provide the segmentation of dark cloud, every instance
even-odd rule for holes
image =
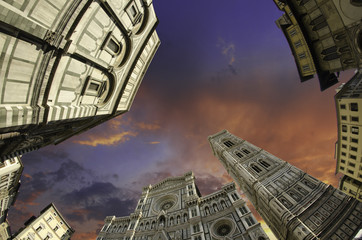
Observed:
[[[111,216],[115,215],[120,216],[128,216],[134,209],[140,194],[128,189],[122,189],[115,187],[112,183],[106,182],[95,182],[87,187],[82,188],[79,190],[75,190],[62,196],[62,203],[68,206],[74,206],[71,212],[66,213],[66,217],[73,221],[81,223],[87,220],[103,220],[107,216]]]
[[[50,163],[67,160],[69,156],[69,154],[61,148],[50,145],[39,150],[35,151],[33,151],[22,156],[22,161],[26,167],[40,166],[38,165],[41,164],[52,162]]]

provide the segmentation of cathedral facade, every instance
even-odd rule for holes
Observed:
[[[193,172],[188,172],[184,176],[168,178],[156,184],[144,188],[135,210],[130,216],[122,217],[109,216],[105,218],[105,223],[96,240],[116,239],[139,240],[168,239],[179,240],[183,239],[196,240],[216,240],[220,239],[239,240],[264,240],[269,239],[246,205],[244,200],[240,198],[234,183],[227,184],[217,191],[206,196],[201,195],[195,182]]]
[[[230,175],[241,188],[278,239],[316,239],[341,240],[352,239],[362,227],[362,203],[339,190],[318,180],[299,169],[246,141],[231,134],[224,130],[209,137],[209,141],[214,154],[218,157]]]
[[[0,1],[0,146],[0,158],[4,160],[39,148],[49,144],[57,144],[76,134],[80,133],[129,110],[146,71],[160,43],[155,29],[158,23],[153,7],[152,0],[111,0],[93,1],[83,0],[65,1],[33,0],[17,1]]]

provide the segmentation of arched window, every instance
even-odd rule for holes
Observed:
[[[138,229],[143,230],[143,222],[142,224],[141,222],[140,227],[140,228]]]
[[[161,216],[159,222],[159,226],[165,226],[165,216]]]
[[[172,216],[170,219],[170,225],[171,227],[174,223],[174,218]]]
[[[128,225],[126,224],[124,227],[123,232],[127,230],[128,229]]]
[[[222,205],[223,209],[227,208],[226,204],[224,200],[221,201],[221,207]]]
[[[188,216],[186,212],[184,215],[184,222],[187,222]]]
[[[179,224],[180,222],[180,216],[178,214],[177,218],[177,222],[175,223]]]
[[[210,211],[208,206],[206,206],[205,209],[205,214],[206,216],[210,214]]]
[[[149,222],[146,222],[146,223],[145,227],[147,231],[149,228]]]
[[[117,228],[116,224],[115,226],[114,224],[112,232],[116,232]]]
[[[217,203],[216,205],[214,202],[213,207],[214,212],[217,212],[218,210]]]
[[[154,229],[155,225],[155,221],[153,221],[151,225],[151,229]]]

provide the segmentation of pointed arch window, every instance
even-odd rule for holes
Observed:
[[[186,212],[184,215],[184,222],[187,222],[188,218],[188,216]]]
[[[210,211],[208,206],[206,206],[205,209],[205,214],[206,216],[210,214]]]
[[[243,155],[239,152],[235,152],[235,155],[240,158],[243,158]]]
[[[218,210],[218,208],[217,203],[216,205],[214,202],[213,207],[214,212],[217,212]]]
[[[226,204],[224,200],[222,200],[221,203],[222,208],[225,209],[227,208]]]

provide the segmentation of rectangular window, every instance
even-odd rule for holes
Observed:
[[[351,121],[355,122],[359,122],[359,117],[353,116],[351,116]]]
[[[342,120],[347,120],[347,117],[343,115],[341,117]]]
[[[355,147],[351,146],[350,149],[352,151],[357,152],[357,147]]]
[[[355,135],[359,134],[359,128],[357,127],[351,127],[351,130],[352,134],[357,134]]]
[[[347,138],[346,136],[342,136],[342,140],[345,140],[346,142]]]
[[[306,57],[305,53],[304,52],[299,54],[298,55],[299,59],[305,59]]]
[[[354,171],[348,169],[347,172],[350,174],[354,174]]]
[[[290,36],[292,36],[296,35],[296,29],[293,29],[289,31]]]
[[[346,125],[342,125],[342,132],[347,132],[347,126]]]
[[[351,142],[356,143],[358,143],[358,139],[354,138],[351,138]]]
[[[352,111],[356,111],[357,113],[358,109],[358,104],[356,103],[350,103],[350,110]]]
[[[302,66],[303,70],[303,71],[307,71],[311,69],[310,68],[309,64],[305,65]]]
[[[302,45],[300,40],[294,43],[295,48],[297,48],[301,46]]]
[[[348,165],[352,167],[355,167],[355,164],[351,162],[349,162]]]
[[[57,231],[59,228],[57,225],[54,229],[54,231]]]
[[[346,153],[345,152],[341,152],[342,157],[343,156],[346,156]]]
[[[192,189],[192,185],[188,185],[188,189]]]
[[[37,233],[38,232],[42,230],[42,227],[40,226],[36,228]]]
[[[346,148],[345,149],[348,147],[344,144],[342,144],[342,148]]]
[[[344,104],[340,104],[340,108],[342,109],[346,109],[346,105]]]
[[[341,163],[345,163],[346,161],[343,159],[341,159]]]
[[[349,155],[350,159],[356,160],[356,156],[354,155],[350,155],[352,154]]]
[[[236,155],[240,158],[244,157],[243,156],[240,152],[237,152]]]
[[[341,166],[340,169],[343,170],[344,170],[344,167]]]

